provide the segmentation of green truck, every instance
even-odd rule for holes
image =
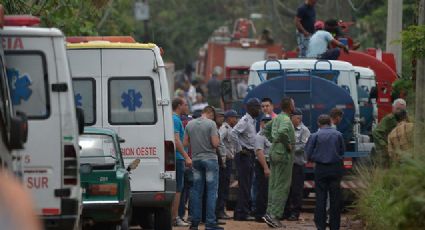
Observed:
[[[108,129],[98,128],[84,128],[84,134],[79,137],[79,144],[81,148],[80,155],[80,166],[81,186],[83,190],[83,206],[82,217],[84,224],[91,226],[95,225],[104,229],[128,229],[131,215],[131,206],[130,171],[138,166],[139,159],[136,159],[125,169],[121,152],[120,143],[125,142],[113,131]]]

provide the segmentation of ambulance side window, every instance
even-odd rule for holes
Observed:
[[[142,125],[155,124],[157,120],[156,111],[156,105],[154,88],[154,84],[152,79],[148,77],[121,77],[117,78],[110,78],[108,82],[108,120],[111,125]]]
[[[77,79],[73,79],[73,85],[75,101],[76,106],[83,109],[84,115],[85,125],[89,126],[96,124],[96,96],[95,79],[91,78],[79,78]]]
[[[47,72],[46,61],[44,54],[40,52],[32,51],[27,51],[21,52],[6,52],[7,74],[12,103],[15,110],[24,112],[28,117],[30,119],[47,119],[50,115],[50,101],[48,91],[48,85],[49,85]]]

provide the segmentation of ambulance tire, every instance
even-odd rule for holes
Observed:
[[[166,207],[164,208],[159,208],[155,210],[154,225],[155,228],[153,229],[172,230],[171,210],[171,207]]]
[[[139,225],[143,228],[141,229],[153,229],[153,215],[152,211],[144,209],[136,208],[138,209],[133,209],[132,218],[132,225]]]

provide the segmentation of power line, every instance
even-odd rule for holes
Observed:
[[[353,11],[358,12],[365,4],[367,0],[363,0],[363,2],[357,7],[355,7],[354,2],[353,4],[352,0],[347,0],[349,4]]]

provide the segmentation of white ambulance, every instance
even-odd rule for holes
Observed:
[[[126,141],[120,145],[126,167],[133,159],[141,159],[140,164],[131,174],[131,182],[133,213],[133,221],[138,221],[144,228],[150,225],[149,221],[154,213],[154,229],[171,229],[171,206],[175,192],[175,160],[173,128],[171,103],[164,63],[162,59],[159,47],[154,44],[142,44],[131,41],[124,36],[121,40],[114,37],[85,38],[68,38],[68,55],[75,92],[76,103],[85,111],[86,125],[113,129]]]
[[[65,48],[65,41],[63,33],[59,29],[32,27],[41,23],[38,18],[30,16],[5,16],[5,28],[0,31],[7,65],[7,73],[12,103],[15,109],[24,112],[28,117],[28,139],[24,150],[18,150],[23,159],[24,183],[31,192],[38,213],[44,222],[46,229],[74,229],[79,220],[81,209],[81,193],[79,175],[79,165],[78,126],[72,85]]]

